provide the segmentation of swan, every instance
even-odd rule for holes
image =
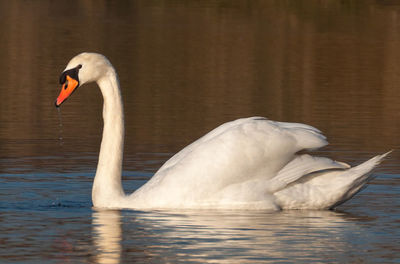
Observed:
[[[122,98],[117,73],[107,58],[101,54],[84,52],[71,59],[60,77],[61,91],[55,103],[58,108],[77,88],[87,83],[97,82],[103,97],[103,114],[104,126],[97,168],[92,187],[92,203],[95,208],[130,209],[258,209],[271,210],[294,209],[331,209],[350,199],[358,192],[373,178],[371,172],[383,159],[388,153],[376,156],[355,167],[323,157],[319,157],[298,153],[303,150],[314,150],[328,144],[324,135],[317,129],[306,124],[271,121],[263,117],[243,118],[223,124],[187,146],[165,162],[149,181],[130,195],[124,194],[121,179],[124,138],[124,119]]]

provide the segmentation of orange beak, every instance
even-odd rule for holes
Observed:
[[[61,91],[55,103],[55,106],[58,107],[74,92],[79,85],[79,82],[73,78],[68,75],[66,75],[66,80],[64,84],[62,86]]]

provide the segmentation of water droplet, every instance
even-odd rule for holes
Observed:
[[[58,106],[57,110],[58,110],[59,126],[59,146],[62,146],[64,144],[63,135],[63,128],[62,117],[61,110]]]

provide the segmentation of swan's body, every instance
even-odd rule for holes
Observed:
[[[97,169],[92,192],[93,206],[104,208],[128,208],[141,209],[174,208],[275,209],[327,209],[335,207],[353,197],[371,178],[371,171],[383,158],[386,154],[375,157],[353,168],[346,164],[325,158],[296,153],[302,150],[310,150],[325,146],[327,142],[321,132],[315,128],[304,124],[276,122],[259,117],[244,118],[223,124],[183,149],[167,161],[146,184],[129,196],[124,193],[121,182],[124,131],[124,121],[122,101],[117,75],[113,67],[103,55],[92,53],[82,53],[70,61],[60,80],[63,84],[67,79],[70,84],[65,84],[56,103],[57,107],[81,84],[94,81],[99,85],[104,99],[103,117],[104,121],[103,136]]]

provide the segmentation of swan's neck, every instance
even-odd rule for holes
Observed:
[[[122,99],[117,76],[114,69],[110,69],[107,75],[97,81],[104,99],[103,112],[104,127],[97,169],[93,185],[92,194],[92,199],[94,207],[113,207],[113,204],[125,196],[122,186],[121,179],[123,153],[124,137],[124,120]]]

